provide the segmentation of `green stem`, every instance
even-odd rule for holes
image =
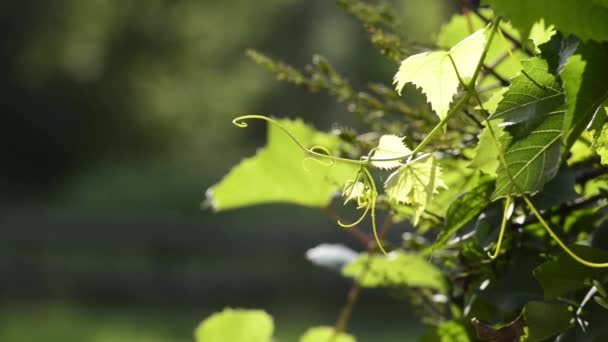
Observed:
[[[382,253],[386,255],[387,253],[383,246],[380,238],[377,231],[375,214],[376,200],[378,192],[375,183],[371,174],[366,168],[361,168],[366,175],[369,181],[372,188],[371,205],[371,218],[373,234],[377,244]]]
[[[353,159],[343,158],[331,155],[327,149],[320,146],[315,146],[311,148],[308,148],[301,143],[294,135],[277,121],[266,116],[260,115],[246,115],[235,118],[232,123],[237,127],[244,128],[249,126],[245,121],[246,120],[254,119],[266,121],[278,127],[290,137],[296,144],[299,147],[306,153],[312,156],[350,164],[363,166],[371,164],[373,162],[381,162],[402,160],[411,156],[411,153],[405,155],[389,158],[377,158],[363,157],[359,160]],[[317,152],[319,150],[324,153]]]
[[[584,259],[580,257],[571,250],[557,235],[550,227],[536,208],[526,195],[522,197],[530,209],[534,214],[538,220],[548,233],[553,240],[558,244],[561,249],[565,251],[568,255],[578,262],[588,267],[597,268],[608,268],[608,263],[598,263],[589,261]]]
[[[443,127],[454,113],[459,112],[468,102],[471,97],[475,92],[474,86],[479,75],[484,61],[486,57],[493,39],[498,28],[500,19],[495,17],[492,22],[492,27],[487,41],[471,80],[466,88],[467,92],[441,120],[431,131],[420,144],[416,147],[412,153],[414,155],[420,152],[434,137]],[[457,70],[455,64],[453,64],[457,75],[460,78]],[[453,59],[450,59],[453,63]]]
[[[511,206],[511,198],[509,195],[506,200],[503,215],[501,226],[499,234],[494,253],[492,253],[488,252],[488,256],[493,260],[497,257],[500,251],[508,219],[509,210]]]

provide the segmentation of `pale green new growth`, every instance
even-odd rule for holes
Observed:
[[[419,219],[430,201],[433,195],[437,193],[440,188],[448,188],[442,178],[441,171],[437,161],[431,156],[423,160],[410,163],[402,166],[388,177],[385,183],[385,191],[388,196],[401,203],[411,205],[415,210],[414,224],[417,224]]]
[[[358,208],[362,208],[368,204],[369,188],[363,182],[357,181],[348,181],[345,185],[342,193],[342,197],[345,198],[344,204],[346,204],[352,200],[357,200]]]
[[[371,159],[390,159],[411,154],[411,150],[404,145],[403,138],[395,135],[383,135],[379,140],[378,147],[374,151]],[[391,161],[371,161],[372,165],[378,168],[387,170],[389,169],[393,169],[402,165],[399,160],[393,160]]]
[[[195,338],[196,342],[223,342],[227,341],[236,342],[271,342],[274,328],[273,318],[261,310],[250,310],[226,308],[221,312],[213,314],[202,322],[195,330]]]
[[[460,81],[459,76],[464,81],[473,77],[482,54],[487,40],[484,29],[477,31],[447,51],[438,51],[421,53],[408,57],[402,62],[393,82],[396,86],[396,90],[400,93],[407,82],[421,88],[432,108],[440,118],[444,118],[448,112],[453,97],[457,92]],[[449,57],[450,55],[458,71],[458,75]]]
[[[343,342],[356,342],[356,340],[353,336],[349,334],[341,333],[335,336],[334,337],[335,331],[334,327],[327,326],[311,327],[300,337],[299,342],[318,342],[322,341]]]

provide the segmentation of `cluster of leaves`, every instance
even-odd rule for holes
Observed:
[[[344,263],[341,274],[354,279],[353,289],[380,287],[403,292],[430,326],[421,341],[513,341],[578,340],[601,341],[608,337],[608,329],[602,324],[608,317],[605,283],[608,279],[608,132],[608,24],[608,2],[599,0],[585,2],[532,0],[524,1],[491,0],[489,8],[468,8],[441,28],[434,51],[417,51],[400,36],[396,17],[387,7],[354,0],[337,2],[365,23],[371,42],[391,60],[402,60],[394,78],[395,92],[385,85],[370,84],[371,93],[357,91],[320,56],[304,72],[253,51],[249,55],[283,80],[333,94],[368,125],[367,133],[346,129],[321,133],[300,121],[253,115],[238,117],[233,123],[244,128],[247,120],[260,119],[269,123],[267,147],[234,168],[221,182],[208,190],[207,200],[216,211],[264,203],[285,202],[326,209],[334,205],[334,193],[341,193],[344,206],[352,202],[364,213],[353,223],[337,223],[362,237],[365,251],[354,260],[327,246],[321,255],[333,260],[311,260],[322,265]],[[354,301],[351,297],[334,328],[316,328],[304,335],[302,341],[355,340],[343,334]],[[398,97],[408,82],[418,88],[431,106],[425,109],[415,109]],[[407,231],[402,241],[384,241],[384,235],[392,223]],[[367,234],[359,229],[369,215],[378,250],[367,246]],[[376,226],[376,211],[382,211],[389,217],[379,230]],[[211,317],[196,331],[199,337],[210,323]],[[380,174],[385,179],[383,190],[375,185]],[[263,338],[254,341],[269,341],[273,324]]]

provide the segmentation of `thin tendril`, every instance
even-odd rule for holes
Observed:
[[[558,244],[560,248],[576,261],[588,267],[597,268],[604,268],[608,267],[608,263],[598,263],[589,261],[584,259],[580,257],[569,248],[555,233],[540,214],[537,209],[529,199],[528,197],[524,195],[523,198],[526,203],[530,209],[534,214],[538,220],[548,233],[553,240]]]
[[[344,224],[346,223],[341,222],[341,220],[338,220],[337,223],[340,227],[345,228],[351,228],[356,226],[362,222],[365,218],[371,206],[371,204],[368,204],[365,208],[365,210],[361,216],[354,222],[349,224]]]
[[[557,243],[560,248],[576,261],[585,266],[595,268],[608,268],[608,263],[597,263],[586,260],[580,257],[575,253],[559,238],[542,217],[533,203],[529,200],[528,196],[524,194],[522,197],[530,209],[534,214],[538,220],[548,233],[551,238]],[[518,192],[522,193],[524,192],[515,181],[515,180],[508,167],[508,164],[501,149],[497,138],[488,120],[486,119],[487,126],[490,132],[494,142],[497,148],[499,160],[503,168],[506,172],[512,185],[516,188]],[[479,103],[481,107],[483,105]]]
[[[507,196],[507,198],[505,204],[501,226],[497,242],[496,243],[496,247],[494,253],[488,252],[488,255],[492,261],[493,260],[496,259],[500,251],[503,239],[506,226],[508,220],[509,212],[511,208],[512,200],[510,196]]]
[[[388,255],[382,244],[381,240],[378,234],[376,224],[375,213],[377,190],[374,180],[370,173],[367,169],[363,167],[362,170],[365,174],[370,183],[372,188],[371,205],[370,203],[371,209],[371,217],[373,234],[377,244],[379,248],[383,254]]]
[[[369,158],[362,160],[358,160],[338,157],[331,154],[328,149],[321,146],[315,146],[311,148],[306,147],[292,134],[283,126],[275,120],[262,115],[245,115],[236,118],[232,121],[235,126],[242,128],[248,127],[246,120],[254,119],[266,121],[278,127],[288,135],[296,144],[299,147],[305,152],[310,155],[335,161],[338,161],[350,164],[359,165],[368,165],[372,162],[395,161],[401,160],[407,158],[413,154],[409,153],[405,155],[389,158],[373,159]],[[324,153],[319,153],[318,151],[322,151]]]

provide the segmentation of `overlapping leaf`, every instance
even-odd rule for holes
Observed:
[[[470,191],[463,194],[450,204],[447,213],[445,221],[445,226],[436,241],[431,247],[432,250],[438,250],[445,246],[454,235],[469,222],[482,212],[490,203],[490,196],[494,190],[494,182],[489,180],[484,180],[476,187]]]
[[[415,208],[415,213],[414,224],[416,224],[433,196],[438,192],[440,188],[446,188],[438,162],[431,156],[423,160],[403,165],[389,176],[385,183],[385,191],[388,196],[401,203],[407,204]]]
[[[521,32],[528,32],[533,24],[540,18],[544,18],[547,25],[555,25],[557,29],[567,34],[573,34],[583,39],[591,39],[599,41],[608,41],[608,7],[602,2],[598,1],[562,0],[558,1],[550,0],[486,0],[494,9],[498,15],[506,16]]]
[[[218,211],[266,203],[275,203],[279,202],[296,204],[304,206],[319,207],[326,206],[335,192],[356,174],[357,169],[351,165],[336,163],[331,166],[326,166],[313,162],[304,164],[307,155],[293,143],[291,139],[281,130],[273,125],[269,125],[267,146],[258,152],[256,156],[244,160],[230,171],[222,180],[207,191],[207,200],[212,205],[213,209]],[[286,119],[277,121],[307,146],[319,145],[335,151],[341,145],[338,137],[317,131],[300,120],[291,120]]]
[[[355,278],[362,287],[387,287],[402,286],[428,288],[436,290],[444,294],[447,290],[447,285],[442,273],[436,267],[431,264],[423,257],[401,252],[394,251],[387,255],[372,255],[370,260],[370,256],[366,254],[361,255],[357,260],[343,268],[342,272],[344,276]]]
[[[608,97],[608,62],[608,43],[601,44],[593,42],[587,42],[579,45],[576,52],[577,54],[570,57],[565,64],[560,76],[563,81],[564,89],[568,105],[568,109],[565,121],[565,135],[564,137],[566,148],[570,148],[588,125],[595,113],[599,110],[603,103]]]
[[[501,142],[502,153],[505,158],[507,169],[501,164],[497,172],[497,181],[493,199],[515,194],[534,193],[540,190],[547,181],[554,177],[557,172],[561,158],[564,114],[563,105],[564,99],[554,75],[547,72],[548,66],[545,60],[538,58],[533,58],[523,62],[523,69],[522,74],[513,79],[510,87],[491,119],[500,120],[505,128],[505,135]]]
[[[421,53],[409,57],[402,61],[399,70],[393,79],[399,94],[407,82],[421,88],[432,108],[439,117],[443,118],[447,113],[453,97],[456,93],[460,82],[450,59],[451,55],[461,77],[466,80],[472,77],[477,66],[487,40],[484,30],[478,30],[448,51],[438,51]]]

